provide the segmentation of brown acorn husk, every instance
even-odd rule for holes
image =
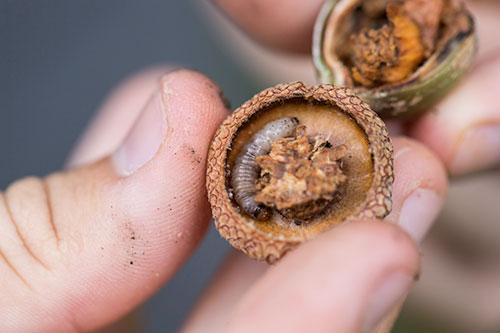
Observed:
[[[340,88],[330,85],[309,86],[301,82],[286,83],[266,90],[256,95],[236,110],[225,120],[216,133],[208,152],[207,183],[208,196],[217,230],[233,246],[253,258],[271,263],[276,262],[287,252],[302,242],[312,238],[321,232],[340,223],[366,218],[384,218],[392,209],[393,157],[393,147],[384,123],[350,88]],[[306,105],[314,110],[322,107],[338,113],[356,126],[366,142],[371,177],[369,181],[363,180],[366,184],[366,192],[353,194],[355,205],[337,208],[332,210],[335,214],[320,216],[307,223],[298,226],[293,223],[284,223],[281,217],[267,221],[258,221],[242,212],[232,198],[230,176],[232,165],[241,147],[245,132],[250,130],[255,132],[265,119],[273,116],[274,108],[289,105]]]

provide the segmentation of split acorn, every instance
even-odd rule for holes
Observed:
[[[315,24],[313,40],[313,60],[321,82],[350,87],[383,118],[410,118],[427,111],[446,95],[459,81],[471,66],[477,49],[477,40],[474,20],[461,0],[327,0],[322,8]]]
[[[209,200],[217,229],[232,245],[256,259],[273,263],[291,249],[321,232],[341,223],[364,218],[383,218],[392,210],[393,148],[384,123],[351,89],[329,85],[309,86],[300,81],[276,86],[259,93],[236,110],[224,122],[215,135],[208,154],[207,187]]]
[[[402,118],[414,117],[429,109],[449,92],[470,67],[477,49],[477,40],[473,18],[460,0],[327,0],[317,18],[313,39],[313,61],[323,85],[309,86],[300,82],[282,84],[259,93],[236,110],[219,128],[209,149],[207,175],[208,196],[217,230],[236,248],[256,259],[273,263],[299,244],[336,225],[366,218],[383,218],[390,213],[392,206],[393,162],[393,147],[381,117]]]

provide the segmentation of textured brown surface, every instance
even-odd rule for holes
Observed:
[[[404,10],[402,6],[392,4],[387,6],[387,13],[388,23],[379,29],[372,29],[368,31],[363,31],[357,35],[351,37],[353,41],[352,46],[353,61],[355,66],[352,70],[353,79],[365,87],[379,86],[384,84],[400,82],[414,72],[424,58],[424,46],[421,42],[421,32],[417,26]]]
[[[383,0],[341,0],[342,6],[337,6],[340,0],[326,0],[316,22],[313,43],[313,60],[321,82],[353,87],[359,96],[364,100],[383,118],[411,118],[429,110],[455,86],[472,65],[477,49],[476,29],[473,18],[464,5],[462,0],[446,1],[440,21],[436,42],[428,59],[421,64],[416,71],[400,82],[380,85],[372,88],[368,87],[356,86],[351,74],[349,59],[348,37],[354,26],[361,26],[362,21],[352,26],[352,12],[361,4],[368,17],[372,18],[381,14],[387,4],[395,1]],[[416,14],[423,16],[425,22],[424,45],[427,45],[426,54],[430,52],[428,40],[434,33],[433,26],[435,17],[426,16],[427,10],[439,10],[435,0],[429,1],[421,0],[426,3],[426,8],[409,8],[405,8],[415,14],[410,16],[414,19]],[[416,4],[420,0],[411,0]],[[420,25],[424,22],[414,21]]]
[[[240,107],[229,117],[225,120],[216,133],[208,153],[207,184],[208,196],[216,226],[221,235],[225,238],[234,246],[254,258],[272,263],[279,259],[288,251],[306,239],[286,239],[281,235],[266,233],[258,229],[245,218],[241,216],[239,211],[232,202],[227,189],[226,166],[227,156],[233,139],[239,128],[255,113],[276,103],[299,98],[307,102],[317,101],[330,104],[337,107],[354,119],[367,136],[372,154],[374,173],[374,177],[363,204],[348,220],[367,218],[384,218],[392,209],[393,157],[393,148],[384,123],[371,109],[348,88],[340,88],[330,85],[309,86],[300,82],[285,83],[259,93]]]
[[[261,176],[257,188],[257,193],[254,200],[267,206],[274,207],[280,211],[304,205],[309,202],[324,199],[325,205],[328,200],[332,200],[337,189],[346,179],[339,166],[339,160],[345,156],[347,148],[343,145],[338,147],[326,146],[327,140],[321,136],[317,138],[307,138],[305,126],[299,125],[296,136],[285,138],[273,143],[269,155],[259,156],[255,158],[261,169]],[[304,216],[299,208],[297,217]]]

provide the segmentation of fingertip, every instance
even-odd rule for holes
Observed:
[[[451,175],[461,175],[498,166],[500,162],[500,154],[496,153],[500,150],[500,114],[497,103],[500,86],[498,79],[500,72],[500,58],[498,54],[488,59],[484,59],[473,68],[464,81],[454,89],[452,93],[436,106],[434,111],[424,115],[413,123],[408,132],[411,136],[422,142],[438,155]]]
[[[210,214],[205,187],[206,159],[209,146],[214,133],[229,111],[221,96],[221,90],[214,82],[202,74],[188,70],[179,70],[163,76],[160,81],[159,89],[140,115],[131,131],[122,145],[113,155],[113,163],[118,173],[122,176],[121,180],[112,186],[111,195],[116,198],[117,205],[135,225],[139,225],[143,233],[153,232],[152,236],[162,253],[156,259],[162,261],[168,253],[173,266],[168,269],[172,271],[189,254],[204,234],[210,219]]]
[[[184,135],[185,140],[186,138],[200,139],[200,143],[205,143],[204,147],[209,148],[206,144],[222,121],[228,116],[231,110],[230,103],[221,89],[208,77],[198,72],[184,69],[166,75],[161,78],[161,91],[163,103],[168,123],[170,123],[173,129],[180,126],[182,130],[177,129],[175,135]]]
[[[174,65],[159,65],[144,69],[130,75],[117,85],[106,98],[76,144],[67,162],[67,167],[71,168],[83,165],[97,160],[109,154],[116,149],[123,140],[132,126],[137,117],[153,92],[158,89],[158,83],[161,76],[174,70]]]
[[[229,110],[222,92],[213,81],[201,74],[190,70],[178,70],[161,77],[158,88],[152,95],[122,144],[112,156],[118,173],[122,175],[129,175],[137,171],[147,164],[155,165],[155,160],[162,160],[169,165],[182,163],[185,168],[194,161],[199,165],[203,164],[208,147],[214,132],[218,126],[228,114]],[[195,170],[192,166],[187,171],[188,173]]]
[[[395,181],[393,185],[393,210],[386,220],[398,225],[411,235],[416,242],[421,242],[433,224],[442,208],[447,190],[447,176],[443,165],[434,153],[422,144],[409,138],[399,137],[392,139],[395,147],[394,163],[395,173]]]
[[[275,1],[259,0],[214,0],[215,3],[248,33],[259,41],[267,45],[287,51],[298,52],[310,52],[314,22],[323,2],[322,0],[307,1],[295,0],[291,1],[279,0]]]

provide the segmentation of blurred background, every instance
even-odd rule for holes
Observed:
[[[200,71],[213,79],[224,91],[235,108],[260,90],[276,83],[300,79],[310,83],[314,82],[314,73],[309,57],[290,56],[263,49],[242,35],[232,24],[205,1],[134,0],[82,1],[48,0],[38,1],[0,0],[0,150],[2,154],[0,165],[0,188],[4,189],[11,181],[29,175],[42,176],[63,166],[69,153],[102,101],[114,86],[135,71],[159,64],[172,64]],[[129,318],[125,325],[133,331],[161,332],[178,330],[192,305],[229,249],[212,227],[195,254],[163,289],[139,309],[139,314]],[[498,212],[485,214],[491,207],[498,206],[498,192],[484,193],[477,180],[486,184],[500,183],[498,175],[481,175],[474,180],[466,179],[454,181],[442,222],[433,233],[443,235],[451,230],[445,220],[462,220],[466,222],[487,217],[486,225],[498,225]],[[405,309],[395,328],[396,332],[440,331],[450,319],[441,317],[441,313],[433,317],[433,307],[428,307],[428,300],[433,298],[433,290],[443,287],[442,275],[425,268],[420,293],[427,296],[421,299],[414,297],[409,302],[416,311]],[[468,296],[473,307],[486,305],[475,300],[476,293],[454,294],[454,289],[450,289],[450,298],[434,298],[440,308],[451,305],[450,318],[469,311],[448,301],[455,299],[459,302]],[[469,248],[454,244],[469,256],[478,254]],[[485,235],[474,235],[475,229],[466,227],[471,223],[462,223],[476,239]],[[490,243],[497,243],[497,233],[491,233]],[[495,317],[494,307],[485,321]],[[488,199],[478,200],[477,192]],[[460,268],[454,269],[460,277]],[[434,264],[440,266],[439,257]],[[447,251],[457,250],[448,246]]]

